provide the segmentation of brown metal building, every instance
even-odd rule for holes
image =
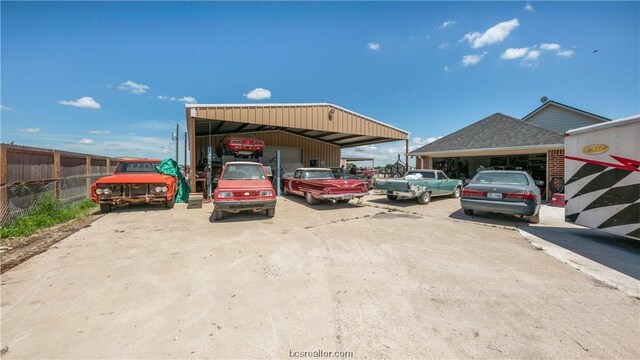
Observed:
[[[206,156],[208,147],[215,148],[226,134],[239,134],[264,140],[266,144],[265,156],[269,156],[280,150],[283,161],[298,162],[310,167],[312,162],[322,167],[339,166],[341,149],[351,147],[400,140],[406,140],[406,154],[408,150],[409,133],[371,118],[330,103],[314,103],[310,104],[186,104],[186,114],[191,164],[199,164]],[[191,187],[195,189],[195,176],[196,166],[191,166]]]

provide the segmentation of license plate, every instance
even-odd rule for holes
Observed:
[[[487,198],[496,199],[502,199],[502,193],[487,193]]]

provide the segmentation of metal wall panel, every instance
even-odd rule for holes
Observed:
[[[341,150],[338,146],[298,136],[280,131],[268,131],[270,132],[247,133],[241,135],[243,136],[255,138],[263,140],[267,146],[279,146],[295,148],[301,148],[304,166],[308,166],[311,159],[317,159],[324,162],[326,166],[339,166]],[[197,137],[194,149],[197,164],[204,154],[206,157],[207,149],[210,143],[214,151],[224,136],[214,136],[208,137]]]

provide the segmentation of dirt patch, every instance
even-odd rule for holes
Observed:
[[[26,237],[22,237],[7,239],[3,240],[3,247],[4,251],[0,253],[0,273],[3,273],[18,265],[32,257],[44,252],[51,246],[83,228],[91,226],[91,223],[104,215],[97,212],[81,219],[75,220],[49,228],[44,229],[33,235]]]

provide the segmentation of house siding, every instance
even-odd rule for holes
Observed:
[[[569,130],[585,126],[597,124],[602,122],[591,117],[556,106],[548,106],[524,121],[527,123],[541,127],[557,133],[562,134]]]

